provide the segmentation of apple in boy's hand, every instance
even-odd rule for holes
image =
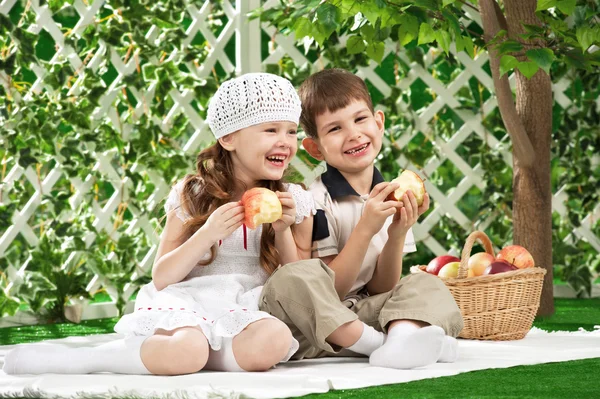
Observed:
[[[535,266],[534,260],[532,256],[524,247],[517,245],[511,245],[502,249],[497,255],[497,259],[505,260],[513,264],[520,269],[531,268]]]
[[[404,170],[398,177],[392,180],[392,183],[398,183],[400,187],[391,194],[390,193],[389,199],[394,199],[400,201],[405,193],[409,190],[412,191],[416,199],[418,207],[423,204],[424,198],[426,192],[424,183],[422,179],[415,173],[409,170]]]
[[[485,269],[485,270],[483,274],[485,275],[496,274],[511,271],[518,270],[518,268],[512,264],[504,260],[497,260],[493,262]]]
[[[456,278],[458,275],[459,268],[460,266],[460,262],[450,262],[443,266],[440,271],[439,270],[438,276],[442,278]]]
[[[468,261],[468,270],[472,276],[479,276],[483,275],[485,270],[491,263],[495,261],[495,258],[490,254],[485,252],[482,252],[471,255]]]
[[[257,187],[249,190],[244,193],[241,200],[242,204],[244,207],[245,217],[244,224],[251,229],[255,229],[260,225],[264,223],[271,223],[276,221],[282,217],[282,207],[276,193],[266,188]]]
[[[449,255],[443,255],[437,257],[430,261],[426,268],[426,272],[431,274],[438,275],[439,271],[447,264],[451,262],[460,262],[460,259],[457,257]]]

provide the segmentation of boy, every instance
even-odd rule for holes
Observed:
[[[297,359],[336,355],[343,347],[354,353],[368,356],[371,365],[404,369],[424,366],[438,362],[452,362],[456,359],[457,343],[455,338],[464,326],[461,314],[451,294],[439,278],[423,273],[400,278],[402,269],[402,253],[416,251],[411,227],[429,207],[429,196],[419,208],[411,191],[400,201],[388,200],[388,196],[399,186],[395,183],[386,183],[373,163],[381,148],[384,129],[384,114],[380,110],[375,112],[365,83],[352,73],[338,69],[328,69],[315,74],[308,78],[299,89],[302,105],[301,124],[307,136],[303,142],[305,148],[316,160],[325,160],[328,169],[310,188],[320,209],[314,219],[313,236],[313,260],[291,263],[279,268],[266,283],[259,302],[260,308],[287,323],[301,347],[292,358]]]

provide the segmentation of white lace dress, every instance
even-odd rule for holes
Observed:
[[[220,350],[222,338],[236,336],[249,324],[257,320],[273,317],[266,313],[258,310],[258,300],[268,275],[261,266],[259,260],[260,242],[262,227],[252,230],[241,226],[230,236],[220,242],[216,258],[208,265],[195,267],[184,280],[158,291],[152,282],[142,287],[138,293],[133,313],[123,316],[115,326],[115,331],[120,334],[150,336],[160,329],[171,330],[187,326],[197,326],[201,328],[213,350]],[[306,217],[316,213],[313,197],[299,185],[289,184],[287,190],[292,193],[296,206],[296,223],[299,223]],[[167,212],[175,209],[177,216],[184,220],[188,217],[180,206],[179,194],[182,186],[181,181],[171,190],[165,206]],[[298,344],[295,339],[285,361],[297,350]]]

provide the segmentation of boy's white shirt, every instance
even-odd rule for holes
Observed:
[[[329,236],[320,240],[312,242],[312,257],[322,258],[337,255],[341,252],[361,217],[368,195],[347,195],[334,200],[320,177],[318,177],[309,188],[315,199],[318,209],[323,210],[328,224]],[[371,279],[374,273],[379,255],[388,239],[387,229],[394,217],[390,215],[382,228],[372,239],[364,259],[358,276],[346,298],[352,298],[363,297],[359,293],[362,289]],[[408,253],[417,251],[412,229],[408,230],[406,237],[403,252]]]

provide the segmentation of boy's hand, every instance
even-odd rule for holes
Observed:
[[[281,203],[282,207],[282,215],[280,219],[272,223],[272,226],[276,233],[284,230],[288,227],[295,223],[296,215],[296,209],[295,202],[290,192],[281,192],[277,191],[276,193]]]
[[[380,231],[388,217],[395,214],[401,206],[401,202],[394,200],[386,200],[391,193],[399,187],[398,183],[383,182],[376,185],[371,192],[366,202],[362,216],[358,225],[362,225],[370,235],[375,235]]]
[[[236,202],[230,202],[223,205],[216,209],[210,216],[200,230],[210,231],[213,242],[217,242],[228,237],[238,228],[242,225],[244,218],[244,208],[239,200]]]
[[[429,197],[428,193],[425,194],[423,204],[419,207],[412,191],[408,190],[403,196],[402,201],[398,201],[401,205],[400,210],[395,214],[392,222],[388,228],[388,234],[390,238],[405,236],[410,228],[415,224],[419,217],[429,209]]]

